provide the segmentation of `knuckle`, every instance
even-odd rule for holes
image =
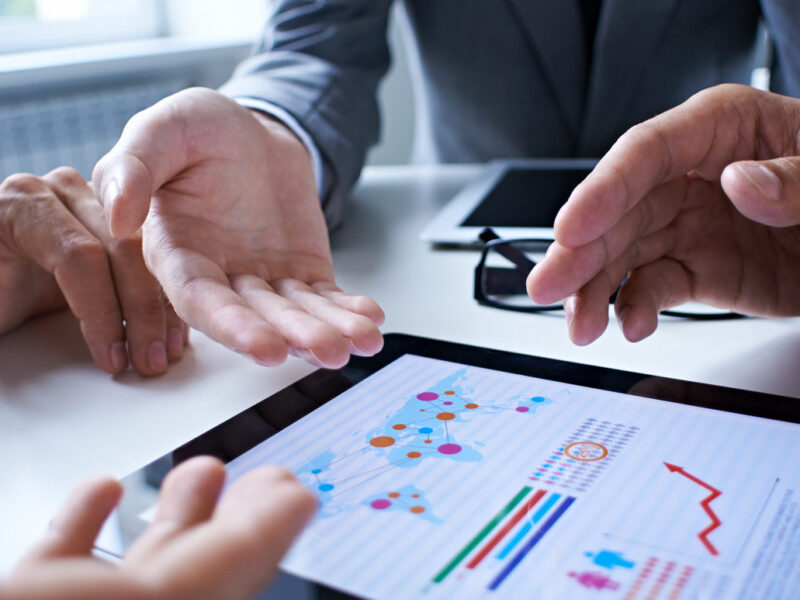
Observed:
[[[60,183],[72,187],[76,187],[86,185],[86,182],[82,175],[74,168],[67,166],[62,166],[51,171],[50,176]]]
[[[110,248],[110,252],[126,260],[143,260],[142,253],[142,240],[141,231],[137,231],[134,235],[123,239],[116,239],[111,242]]]
[[[64,249],[63,256],[64,260],[69,263],[96,265],[102,263],[106,263],[107,259],[106,249],[102,243],[97,239],[77,235],[65,240],[63,247]]]
[[[143,298],[139,299],[135,302],[130,303],[130,307],[125,312],[125,318],[138,323],[145,321],[149,322],[154,321],[160,321],[164,313],[164,302],[160,295],[153,294]]]
[[[361,337],[369,334],[375,327],[371,320],[361,315],[354,315],[344,322],[341,331],[344,336],[351,339]]]
[[[376,311],[378,307],[376,303],[370,298],[366,296],[356,296],[352,298],[352,306],[354,311],[360,313],[371,313]]]
[[[0,189],[7,193],[18,195],[32,196],[39,195],[47,189],[45,185],[40,178],[28,173],[19,173],[7,177],[0,186]]]

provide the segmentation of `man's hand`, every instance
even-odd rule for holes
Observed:
[[[115,148],[99,162],[92,177],[115,237],[128,237],[144,223],[144,256],[149,269],[155,274],[176,311],[187,323],[228,347],[268,366],[284,361],[288,350],[319,366],[341,367],[352,353],[371,355],[380,349],[383,341],[377,326],[383,322],[382,310],[368,298],[349,295],[336,288],[326,228],[315,186],[310,158],[303,144],[285,126],[268,117],[248,110],[212,90],[190,89],[167,98],[132,118]]]
[[[225,467],[216,459],[201,457],[186,462],[170,473],[163,484],[154,521],[131,548],[121,564],[113,566],[93,557],[92,548],[102,525],[121,497],[121,485],[113,479],[96,480],[79,487],[51,523],[47,536],[19,565],[5,584],[0,581],[0,597],[4,600],[105,600],[111,598],[123,600],[244,599],[253,597],[272,577],[281,558],[315,510],[316,502],[312,494],[289,474],[278,468],[264,467],[252,471],[234,483],[219,503],[218,499],[225,479]]]
[[[137,371],[144,375],[156,375],[167,371],[168,362],[180,359],[188,338],[188,328],[177,316],[164,297],[158,283],[146,269],[142,256],[140,235],[134,235],[123,241],[117,241],[110,234],[93,190],[75,170],[61,167],[41,178],[30,175],[13,175],[0,184],[0,333],[6,332],[33,316],[68,306],[79,320],[83,335],[96,364],[109,373],[120,373],[127,368],[129,357]]]
[[[800,100],[763,92],[744,86],[722,85],[697,94],[682,105],[631,129],[623,135],[572,195],[555,220],[556,243],[528,277],[528,292],[535,301],[545,304],[564,299],[570,337],[576,344],[588,344],[601,335],[608,323],[608,299],[629,274],[616,299],[615,310],[626,339],[638,342],[655,331],[659,311],[691,300],[758,316],[800,315]]]

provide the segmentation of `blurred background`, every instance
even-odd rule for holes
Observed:
[[[129,117],[160,99],[183,88],[196,85],[215,88],[224,83],[238,62],[249,55],[270,8],[267,0],[0,0],[0,180],[14,172],[29,172],[40,175],[60,165],[71,165],[88,177],[96,161],[113,145]],[[390,28],[393,66],[380,91],[383,124],[381,143],[370,153],[369,164],[402,164],[409,160],[414,128],[414,101],[405,50],[402,44],[403,14],[393,10]]]

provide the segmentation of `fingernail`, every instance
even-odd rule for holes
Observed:
[[[159,372],[163,372],[167,370],[168,366],[167,354],[165,344],[159,341],[150,344],[147,351],[147,362],[149,367],[153,370]]]
[[[568,329],[570,328],[573,320],[576,306],[577,299],[575,295],[567,297],[564,301],[564,309],[566,321]]]
[[[107,207],[115,202],[120,195],[120,185],[116,179],[111,179],[103,190],[100,198],[101,204]]]
[[[183,348],[184,344],[182,331],[178,328],[170,328],[167,333],[167,347],[169,356],[173,358],[177,358],[181,356],[183,352]]]
[[[630,311],[630,306],[626,305],[620,309],[617,313],[617,320],[620,330],[624,333],[624,325],[625,321],[629,315]]]
[[[124,371],[127,367],[128,363],[127,353],[125,347],[125,342],[120,341],[111,345],[110,350],[110,357],[111,363],[115,371],[120,372]]]
[[[769,169],[763,165],[745,163],[737,166],[740,171],[761,193],[766,199],[775,202],[780,201],[781,189],[781,183],[779,178]]]
[[[324,365],[312,350],[307,348],[303,348],[297,352],[298,356],[307,362],[317,367],[324,368]]]

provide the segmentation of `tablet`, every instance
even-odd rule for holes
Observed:
[[[281,565],[284,571],[349,597],[394,598],[795,598],[800,574],[800,407],[797,400],[400,335],[387,335],[385,349],[372,359],[355,357],[340,371],[317,371],[124,479],[126,496],[116,515],[117,541],[101,543],[103,552],[120,555],[150,519],[156,491],[167,470],[197,454],[212,454],[225,461],[231,482],[262,463],[289,467],[318,497],[318,513]]]
[[[482,175],[468,185],[451,200],[421,233],[423,241],[451,245],[480,245],[478,236],[485,227],[493,228],[502,238],[521,238],[552,239],[555,216],[569,197],[572,191],[588,174],[597,162],[593,159],[532,159],[528,160],[502,160],[490,162]]]

